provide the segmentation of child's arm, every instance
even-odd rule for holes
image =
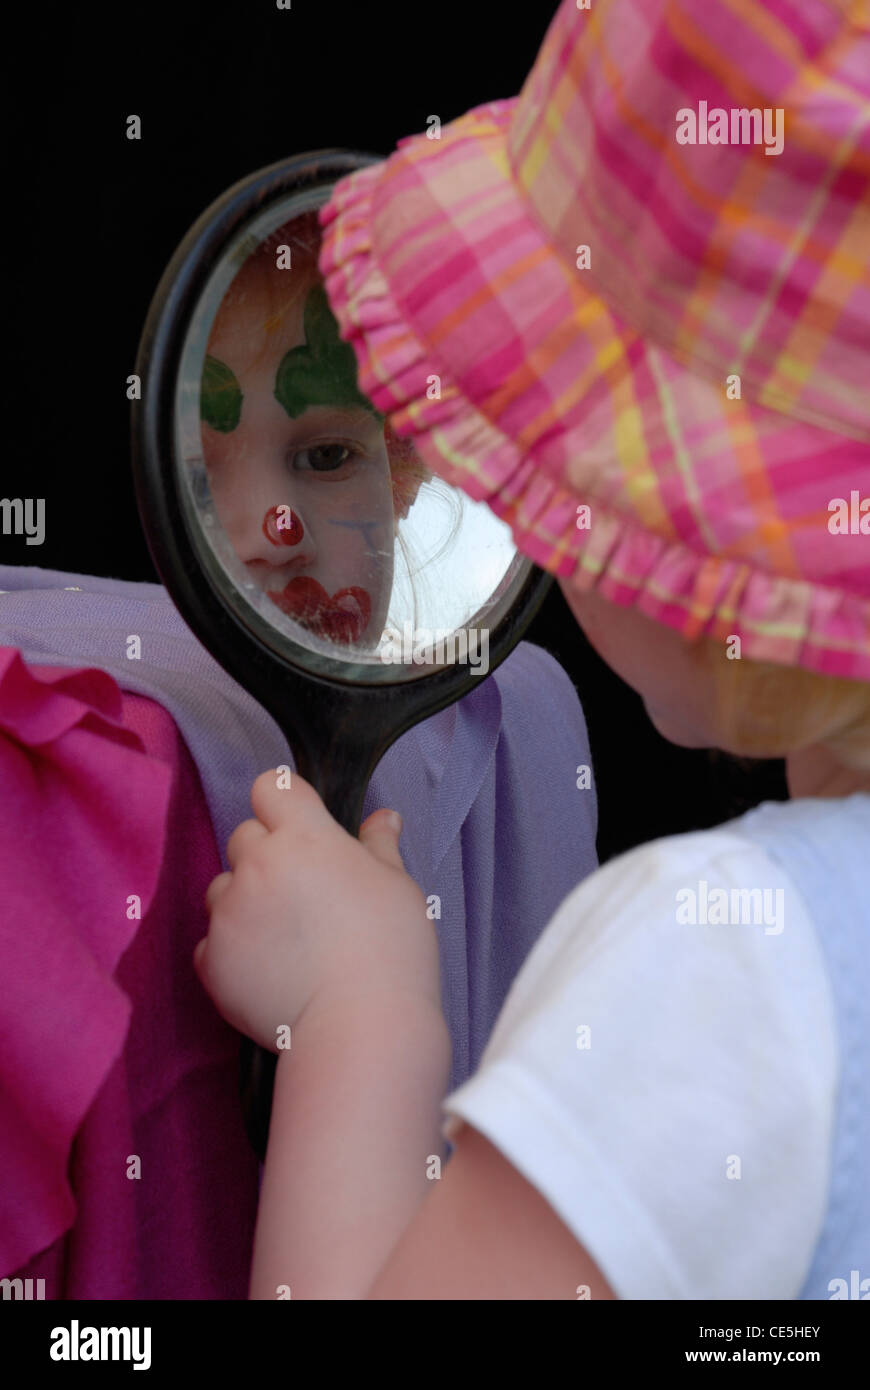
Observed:
[[[263,1046],[276,1050],[276,1028],[291,1027],[291,1047],[279,1053],[270,1138],[257,1229],[251,1296],[342,1299],[575,1298],[578,1285],[596,1298],[613,1296],[591,1259],[541,1196],[490,1143],[466,1124],[440,1181],[430,1157],[443,1154],[437,1119],[449,1076],[450,1040],[440,1007],[437,939],[420,891],[401,866],[397,837],[383,811],[368,819],[356,840],[339,828],[308,784],[294,774],[292,789],[278,790],[273,772],[255,782],[251,802],[259,819],[241,824],[226,847],[233,873],[219,875],[208,888],[211,930],[194,955],[202,982],[228,1020]]]
[[[440,1172],[432,1157],[443,1158],[438,1109],[449,1082],[450,1040],[441,1011],[410,994],[358,1001],[348,996],[325,1000],[316,1012],[304,1014],[293,1031],[291,1049],[279,1054],[270,1135],[258,1216],[250,1294],[251,1298],[363,1299]]]
[[[210,934],[196,947],[195,962],[203,984],[230,1023],[279,1056],[271,1129],[257,1231],[252,1287],[254,1298],[277,1298],[279,1286],[289,1286],[291,1297],[362,1298],[429,1188],[427,1159],[443,1156],[438,1124],[440,1103],[449,1083],[450,1038],[440,1005],[438,941],[420,890],[404,870],[389,812],[370,816],[356,840],[337,825],[311,787],[295,773],[290,787],[268,772],[255,781],[251,803],[258,818],[239,825],[226,847],[232,872],[216,877],[205,896],[211,915]]]

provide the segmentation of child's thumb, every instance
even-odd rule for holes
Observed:
[[[402,828],[402,819],[398,812],[391,810],[379,810],[371,814],[361,827],[359,834],[360,842],[380,861],[389,866],[405,870],[399,847],[399,839]]]

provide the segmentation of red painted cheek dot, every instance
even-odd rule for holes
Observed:
[[[283,545],[294,546],[300,543],[304,535],[304,529],[301,519],[286,505],[271,507],[265,515],[262,528],[264,534],[274,545]]]

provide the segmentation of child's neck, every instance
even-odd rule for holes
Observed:
[[[810,797],[827,798],[845,797],[859,791],[870,792],[870,774],[846,767],[839,763],[826,748],[818,745],[787,755],[786,760],[786,777],[790,795],[793,799]]]

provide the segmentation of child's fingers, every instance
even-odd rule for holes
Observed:
[[[212,977],[214,964],[213,953],[209,950],[210,936],[205,936],[195,947],[193,955],[193,962],[196,973],[203,988],[212,999],[216,1001],[217,993],[215,982]]]
[[[402,827],[402,819],[398,812],[391,810],[378,810],[368,817],[361,827],[359,834],[360,842],[381,862],[390,866],[404,870],[404,866],[399,848],[399,839]]]
[[[246,847],[255,841],[268,836],[269,832],[259,820],[249,819],[237,826],[228,839],[226,849],[227,860],[233,870],[238,867],[238,862]]]
[[[310,830],[336,825],[314,788],[296,772],[292,773],[289,786],[285,785],[288,774],[279,775],[276,769],[272,769],[258,776],[253,785],[251,795],[251,803],[255,816],[270,831],[293,825]]]
[[[233,876],[231,872],[223,872],[214,878],[209,885],[205,894],[205,905],[210,914],[213,910],[216,902],[229,885]],[[204,940],[200,944],[204,944]]]

